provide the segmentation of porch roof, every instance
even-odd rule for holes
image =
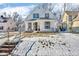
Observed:
[[[42,20],[54,20],[56,19],[46,18],[41,18],[37,19],[31,19],[26,21],[31,21]]]
[[[78,15],[79,11],[66,11],[64,12],[68,14],[66,15]]]

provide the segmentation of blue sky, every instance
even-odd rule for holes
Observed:
[[[3,13],[1,12],[6,12],[10,14],[14,13],[12,12],[17,12],[23,16],[27,16],[33,8],[37,5],[39,4],[37,3],[1,3],[0,6],[0,12]],[[62,8],[62,6],[58,4],[58,5],[54,7],[55,11],[59,9],[60,8]],[[59,8],[58,9],[58,7],[59,7]]]
[[[0,3],[0,13],[7,12],[8,14],[12,14],[14,12],[18,12],[20,15],[27,16],[32,9],[37,5],[39,4],[33,3]]]
[[[35,3],[3,3],[1,4],[0,5],[0,9],[3,8],[5,8],[9,6],[10,7],[14,7],[25,6],[38,5]]]
[[[38,3],[0,3],[0,14],[4,12],[8,12],[6,13],[11,14],[14,12],[18,12],[20,15],[25,16],[26,16],[30,13],[31,9],[32,11],[34,7],[38,5]],[[56,12],[62,8],[63,8],[63,4],[59,3],[61,4],[56,4],[53,10],[55,12]]]

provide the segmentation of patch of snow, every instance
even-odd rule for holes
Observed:
[[[27,42],[29,41],[24,41],[26,42],[19,43],[12,52],[12,55],[22,56],[27,55],[27,54],[31,48],[32,44],[34,44],[34,42],[33,41]]]
[[[38,37],[24,38],[22,43],[19,44],[16,50],[16,47],[14,51],[16,52],[13,52],[13,54],[18,55],[26,55],[26,53],[29,49],[31,47],[31,49],[27,54],[27,56],[78,56],[79,54],[79,34],[65,33],[59,33],[55,35],[51,35],[48,37]],[[32,47],[30,46],[34,43],[32,42],[35,42],[33,46]]]

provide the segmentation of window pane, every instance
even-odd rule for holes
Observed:
[[[0,30],[3,30],[3,26],[2,27],[1,25]]]
[[[7,20],[2,21],[5,22],[7,22]]]
[[[45,22],[45,29],[50,29],[50,22]]]
[[[38,13],[34,13],[33,16],[33,18],[39,18],[39,14]]]
[[[69,19],[69,21],[72,21],[72,16],[70,14]]]
[[[28,23],[28,30],[31,31],[32,29],[32,24],[30,23]]]

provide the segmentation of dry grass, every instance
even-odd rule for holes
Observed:
[[[24,37],[48,37],[50,35],[55,35],[57,33],[49,32],[21,32],[21,36]],[[18,32],[9,32],[9,36],[12,37],[10,36],[15,36],[20,33]],[[6,34],[7,34],[7,33],[6,32]]]
[[[48,37],[50,35],[55,35],[57,33],[47,32],[42,32],[30,33],[25,32],[25,33],[22,34],[26,37]]]

